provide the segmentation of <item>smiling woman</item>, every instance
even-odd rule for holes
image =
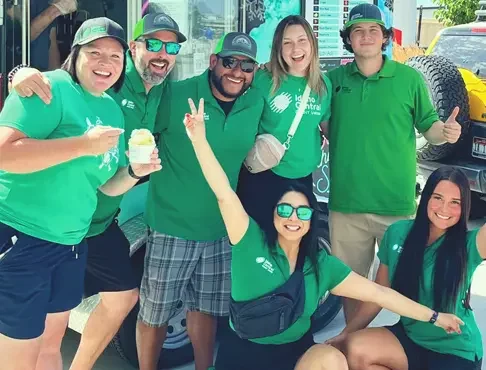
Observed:
[[[273,195],[280,187],[285,186],[290,182],[298,182],[312,190],[313,186],[312,174],[319,166],[322,154],[321,147],[322,142],[321,127],[325,126],[330,116],[331,81],[320,72],[316,39],[308,22],[301,16],[291,15],[283,19],[278,25],[274,34],[268,70],[261,70],[257,72],[252,86],[260,90],[265,99],[264,111],[260,121],[260,133],[262,138],[271,135],[279,144],[284,146],[283,155],[273,167],[266,165],[259,171],[250,159],[255,156],[250,154],[246,163],[246,167],[242,168],[238,186],[238,193],[251,217],[261,225],[264,221],[262,217],[272,211],[273,204],[269,202]],[[256,144],[254,151],[259,151]]]
[[[412,370],[425,368],[433,370],[477,370],[481,369],[483,350],[481,335],[470,305],[470,287],[474,272],[486,257],[486,227],[468,231],[467,226],[471,202],[469,185],[466,175],[456,168],[445,166],[434,171],[428,179],[423,191],[415,220],[404,220],[394,223],[387,229],[379,249],[380,266],[377,273],[376,282],[384,286],[391,286],[404,295],[423,304],[457,315],[464,323],[458,335],[454,335],[408,317],[402,316],[397,324],[382,328],[364,329],[378,314],[382,308],[370,303],[362,304],[339,336],[329,341],[333,344],[344,348],[351,368],[374,366],[399,370],[407,369]]]
[[[227,177],[215,156],[206,138],[204,115],[204,101],[200,101],[198,111],[190,99],[191,114],[187,114],[184,123],[204,175],[216,197],[232,246],[230,320],[231,330],[220,345],[216,362],[216,370],[265,370],[269,368],[283,370],[343,370],[348,368],[343,354],[331,346],[314,343],[311,331],[311,318],[317,308],[319,299],[329,291],[333,294],[371,302],[418,321],[426,322],[433,318],[436,325],[450,332],[459,332],[460,320],[453,315],[441,314],[414,302],[388,288],[383,288],[356,274],[341,261],[319,249],[317,237],[318,206],[312,189],[294,180],[273,190],[266,201],[272,208],[260,217],[262,223],[258,223],[248,215],[240,200],[231,187]]]
[[[84,22],[77,32],[69,58],[61,69],[43,74],[42,78],[49,83],[52,90],[52,100],[48,105],[37,96],[22,98],[13,90],[0,114],[0,248],[9,249],[0,259],[0,355],[3,359],[2,368],[9,369],[20,368],[33,369],[37,366],[52,369],[61,366],[60,344],[69,318],[69,312],[81,302],[87,256],[86,236],[97,205],[98,189],[110,196],[121,195],[136,184],[125,166],[123,133],[124,119],[120,108],[105,91],[113,86],[119,89],[123,83],[126,45],[123,28],[107,18],[95,18]],[[133,165],[134,175],[144,176],[161,167],[154,157],[150,165]]]

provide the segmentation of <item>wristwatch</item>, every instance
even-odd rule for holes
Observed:
[[[139,180],[143,178],[143,177],[138,176],[134,173],[132,168],[130,163],[128,166],[128,172],[129,176],[135,179]]]
[[[433,311],[433,314],[429,321],[429,323],[433,324],[437,321],[438,315],[439,314],[435,311]]]

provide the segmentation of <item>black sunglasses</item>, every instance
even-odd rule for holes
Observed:
[[[222,64],[224,68],[229,69],[234,69],[240,66],[241,70],[245,73],[250,73],[254,71],[256,63],[254,61],[250,60],[239,60],[235,58],[231,57],[223,57],[217,56],[218,58],[222,60]]]

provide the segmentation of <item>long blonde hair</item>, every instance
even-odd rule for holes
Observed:
[[[287,63],[283,60],[282,53],[284,32],[288,26],[299,25],[303,27],[311,44],[311,49],[312,57],[307,72],[307,81],[312,91],[322,97],[326,92],[326,87],[322,77],[319,65],[318,48],[317,40],[313,33],[310,25],[304,17],[296,15],[290,15],[283,19],[278,25],[274,34],[271,52],[270,61],[269,63],[273,81],[271,93],[274,94],[279,88],[282,82],[289,72]]]

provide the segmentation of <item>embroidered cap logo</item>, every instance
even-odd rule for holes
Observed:
[[[238,46],[251,50],[252,48],[252,44],[249,38],[245,36],[236,36],[232,42],[233,47],[234,46]]]
[[[163,14],[161,14],[154,18],[153,24],[156,25],[167,25],[171,27],[174,27],[174,23],[173,22],[167,15]]]

